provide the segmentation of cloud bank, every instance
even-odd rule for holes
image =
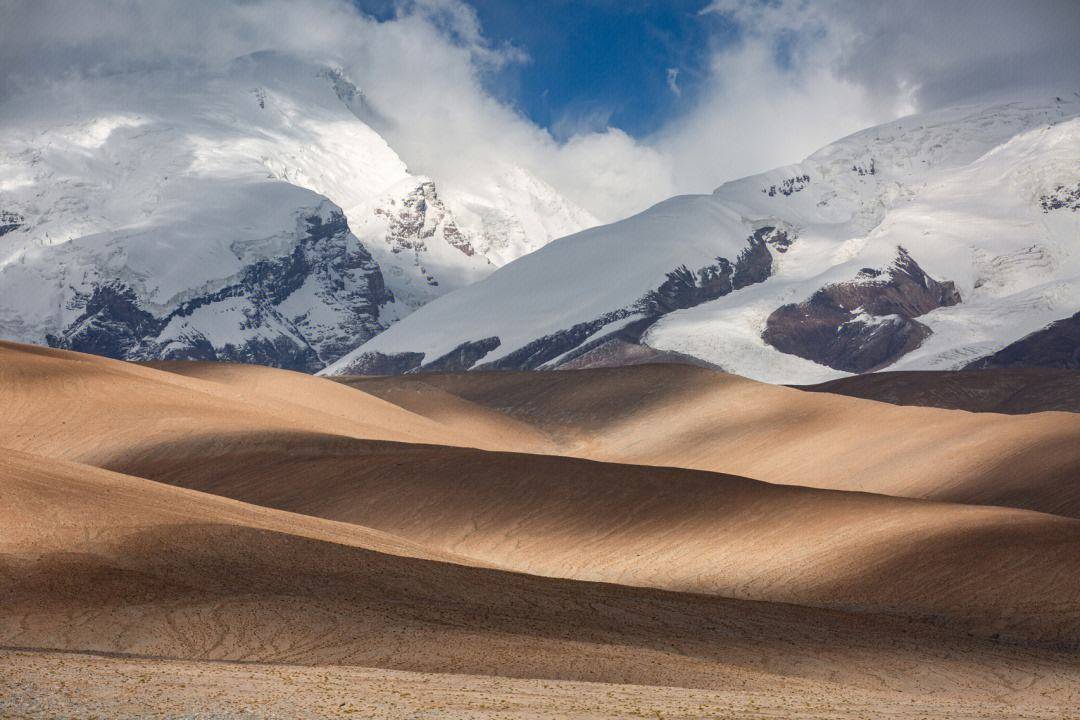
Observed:
[[[604,108],[587,108],[554,134],[529,122],[507,99],[494,96],[487,81],[508,64],[529,62],[522,50],[489,42],[473,9],[461,0],[402,0],[394,16],[379,22],[342,0],[0,0],[0,102],[38,84],[152,67],[215,65],[254,51],[275,49],[341,65],[362,87],[384,123],[378,128],[414,170],[466,188],[510,164],[525,167],[605,222],[626,216],[675,193],[708,192],[720,182],[797,160],[829,141],[877,122],[986,94],[1042,86],[1080,88],[1080,4],[1072,0],[954,0],[947,2],[900,0],[885,4],[846,0],[771,0],[747,3],[719,0],[703,11],[721,15],[738,30],[715,49],[707,81],[693,99],[678,93],[678,68],[665,68],[672,85],[671,102],[686,104],[673,120],[650,137],[636,138],[609,126]]]

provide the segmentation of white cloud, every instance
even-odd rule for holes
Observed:
[[[675,68],[666,69],[669,86],[687,108],[651,137],[636,139],[608,126],[609,115],[601,108],[587,108],[565,115],[552,135],[486,91],[488,73],[527,59],[521,49],[489,43],[473,9],[461,0],[403,0],[395,17],[383,23],[364,16],[343,0],[0,0],[0,99],[23,87],[66,77],[173,64],[215,64],[256,50],[279,49],[342,65],[362,87],[382,120],[378,127],[413,170],[466,187],[511,163],[527,168],[604,221],[624,216],[677,192],[707,192],[722,181],[796,160],[839,136],[919,107],[938,105],[977,92],[1047,81],[1076,81],[1080,66],[1080,44],[1073,39],[1080,24],[1080,2],[963,0],[946,3],[899,0],[888,5],[850,0],[740,2],[719,0],[708,11],[724,14],[743,29],[740,40],[715,52],[709,76],[691,99]]]

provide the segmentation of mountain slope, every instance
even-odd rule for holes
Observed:
[[[479,283],[443,297],[326,369],[329,375],[474,368],[527,369],[612,363],[640,346],[692,356],[735,373],[772,382],[812,382],[879,368],[938,369],[963,366],[1080,309],[1080,261],[1072,250],[1080,233],[1080,217],[1070,200],[1080,160],[1080,94],[1050,98],[964,106],[907,118],[841,139],[798,164],[726,184],[710,195],[673,198],[629,219],[564,238],[506,266]]]
[[[552,237],[534,216],[549,211],[551,230],[573,232],[592,220],[566,203],[551,202],[551,191],[522,170],[517,205],[476,189],[479,199],[498,205],[502,226],[529,225],[530,230],[489,257],[484,252],[503,236],[498,228],[463,205],[466,217],[458,220],[430,178],[410,174],[402,160],[363,119],[374,114],[365,97],[340,70],[277,53],[263,52],[237,59],[217,71],[170,68],[62,83],[9,98],[0,107],[0,174],[0,336],[130,359],[194,358],[256,362],[315,372],[432,298],[480,279],[501,262]],[[527,201],[540,196],[548,203],[542,210],[527,209]],[[512,216],[520,206],[528,217]]]

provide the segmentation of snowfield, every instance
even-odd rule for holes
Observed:
[[[361,91],[340,71],[269,51],[236,59],[220,71],[167,70],[116,75],[46,87],[6,100],[0,109],[0,336],[129,358],[194,357],[254,361],[315,371],[433,298],[475,282],[508,260],[596,221],[525,170],[511,168],[492,178],[489,188],[464,188],[443,198],[433,179],[411,174],[402,160],[364,120],[373,113]]]
[[[671,198],[632,218],[565,237],[505,266],[479,282],[437,299],[327,368],[327,374],[365,371],[405,352],[423,355],[406,369],[418,369],[482,339],[498,338],[497,346],[466,366],[549,368],[589,360],[588,351],[606,343],[628,342],[692,356],[740,375],[775,383],[817,382],[860,369],[945,369],[961,367],[1080,309],[1080,211],[1046,200],[1080,183],[1080,93],[968,105],[902,119],[852,135],[818,151],[800,163],[725,184],[710,195]],[[765,276],[737,287],[705,286],[754,246],[753,235],[765,227],[785,232],[790,244],[768,247]],[[814,339],[799,355],[778,350],[763,338],[771,333]],[[805,318],[781,326],[780,307],[805,307]],[[660,311],[641,300],[660,288],[673,299]],[[622,328],[637,318],[648,327],[631,337]],[[668,281],[680,267],[690,270],[685,278]]]

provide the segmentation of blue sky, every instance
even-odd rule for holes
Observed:
[[[715,49],[737,38],[737,29],[720,14],[700,14],[708,0],[471,0],[486,38],[496,47],[509,44],[525,52],[527,60],[510,63],[486,79],[492,93],[559,138],[612,126],[638,137],[654,132],[693,101],[708,76],[708,63]],[[394,14],[393,0],[355,0],[361,9],[383,20]]]

